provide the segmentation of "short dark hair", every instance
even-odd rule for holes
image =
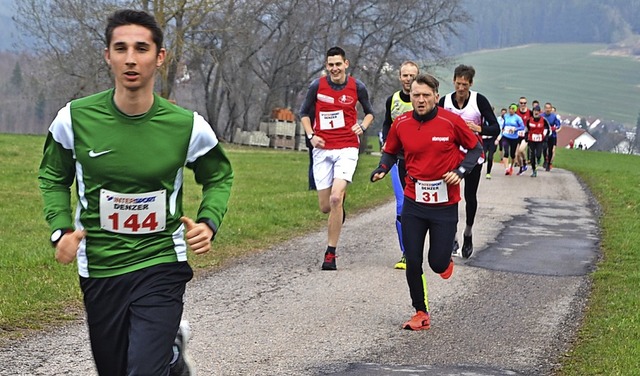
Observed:
[[[346,59],[346,54],[345,50],[340,47],[336,46],[330,48],[329,49],[326,54],[326,56],[327,58],[331,56],[342,56],[343,59]]]
[[[413,82],[415,83],[428,85],[435,93],[438,93],[439,85],[439,81],[433,76],[429,74],[426,74],[422,73],[424,74],[419,74],[414,78]]]
[[[109,48],[112,38],[114,29],[119,26],[134,25],[138,25],[146,28],[152,32],[152,39],[156,45],[158,53],[163,44],[163,32],[156,20],[153,16],[146,12],[128,9],[122,9],[114,12],[108,19],[105,31],[105,36],[107,48]]]
[[[471,66],[469,66],[461,64],[456,67],[454,71],[454,78],[453,76],[454,81],[457,77],[468,79],[469,83],[473,83],[473,81],[475,74],[475,69]]]

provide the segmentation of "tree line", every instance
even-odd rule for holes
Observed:
[[[515,1],[493,0],[465,0],[464,7],[473,17],[473,21],[461,26],[460,35],[464,36],[473,35],[472,38],[461,38],[451,45],[450,53],[456,54],[484,49],[497,49],[531,43],[617,43],[640,34],[640,0],[521,0]],[[640,50],[635,54],[640,55]]]
[[[83,0],[25,0],[18,3],[15,20],[25,36],[36,40],[35,47],[12,64],[22,82],[21,115],[3,116],[12,109],[3,102],[14,90],[7,83],[1,92],[0,120],[7,131],[17,133],[45,133],[49,121],[67,101],[110,87],[112,79],[103,57],[105,19],[117,8],[129,7],[146,10],[155,15],[165,31],[165,44],[168,54],[156,86],[160,94],[204,115],[221,138],[230,140],[236,129],[257,130],[260,119],[268,115],[275,106],[296,109],[309,83],[322,73],[325,52],[330,46],[339,45],[346,49],[351,64],[350,73],[367,84],[373,103],[383,106],[385,97],[397,89],[397,67],[403,60],[414,59],[429,67],[446,63],[445,48],[458,29],[471,19],[459,0],[407,0],[400,2],[388,0],[275,0],[253,1],[223,0],[144,0],[128,1],[106,0],[89,1]]]

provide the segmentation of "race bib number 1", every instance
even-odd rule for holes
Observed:
[[[163,231],[166,226],[166,191],[162,190],[151,192],[136,194],[125,194],[102,189],[100,193],[100,220],[101,228],[107,231],[124,234],[148,234]]]
[[[448,202],[448,193],[447,184],[442,180],[430,181],[415,181],[415,189],[416,197],[415,201],[428,204],[435,204],[444,203]]]
[[[322,130],[329,130],[341,128],[345,127],[344,113],[341,109],[337,111],[325,112],[319,112],[320,128]]]

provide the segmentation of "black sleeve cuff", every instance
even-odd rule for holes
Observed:
[[[217,227],[210,219],[206,218],[201,218],[196,221],[198,223],[203,223],[207,225],[213,231],[213,235],[211,240],[213,241],[217,233]]]

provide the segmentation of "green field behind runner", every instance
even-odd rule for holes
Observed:
[[[605,120],[614,120],[630,127],[635,127],[640,111],[640,103],[635,99],[640,98],[640,60],[628,57],[598,55],[593,53],[607,47],[602,44],[533,44],[518,47],[469,53],[456,58],[453,64],[445,69],[437,69],[435,73],[441,81],[440,93],[443,95],[452,91],[453,68],[458,64],[472,65],[476,70],[473,89],[477,90],[486,96],[497,111],[524,96],[528,98],[529,106],[534,99],[544,102],[552,102],[561,115],[591,116]]]
[[[0,340],[20,336],[26,330],[37,329],[82,315],[81,299],[76,265],[61,266],[54,261],[52,249],[48,242],[50,231],[43,217],[42,202],[38,188],[37,173],[44,141],[44,136],[0,135],[0,237],[2,244],[0,255]],[[198,258],[189,253],[190,262],[200,271],[220,266],[230,259],[252,252],[258,252],[276,243],[326,226],[326,216],[319,212],[316,191],[308,191],[308,152],[286,151],[263,148],[240,147],[226,144],[226,149],[235,171],[235,177],[228,213],[214,243],[214,251]],[[378,184],[369,184],[369,174],[377,165],[379,157],[362,154],[346,203],[347,217],[364,208],[375,206],[392,198],[390,178]],[[185,174],[185,214],[195,217],[202,193],[195,183],[192,174],[188,169]],[[318,261],[322,259],[324,248],[318,248]]]
[[[593,290],[583,324],[573,349],[564,357],[562,375],[631,375],[637,372],[640,349],[640,206],[640,157],[564,149],[559,151],[555,165],[575,172],[589,187],[602,207],[601,221],[603,258],[593,276]],[[53,260],[53,251],[47,241],[49,230],[43,218],[41,201],[36,178],[44,137],[32,136],[0,135],[0,238],[3,242],[0,257],[0,340],[19,337],[28,330],[45,328],[83,315],[75,265],[61,266]],[[226,261],[251,252],[259,252],[276,243],[307,232],[324,228],[326,217],[318,212],[315,192],[307,191],[307,153],[226,146],[236,174],[228,215],[214,244],[214,251],[203,257],[189,257],[199,270],[204,271],[224,265]],[[369,184],[369,172],[377,165],[378,157],[363,155],[346,203],[348,216],[368,206],[375,206],[392,198],[389,178],[378,184]],[[186,213],[193,217],[199,200],[199,190],[188,171],[185,180]]]

